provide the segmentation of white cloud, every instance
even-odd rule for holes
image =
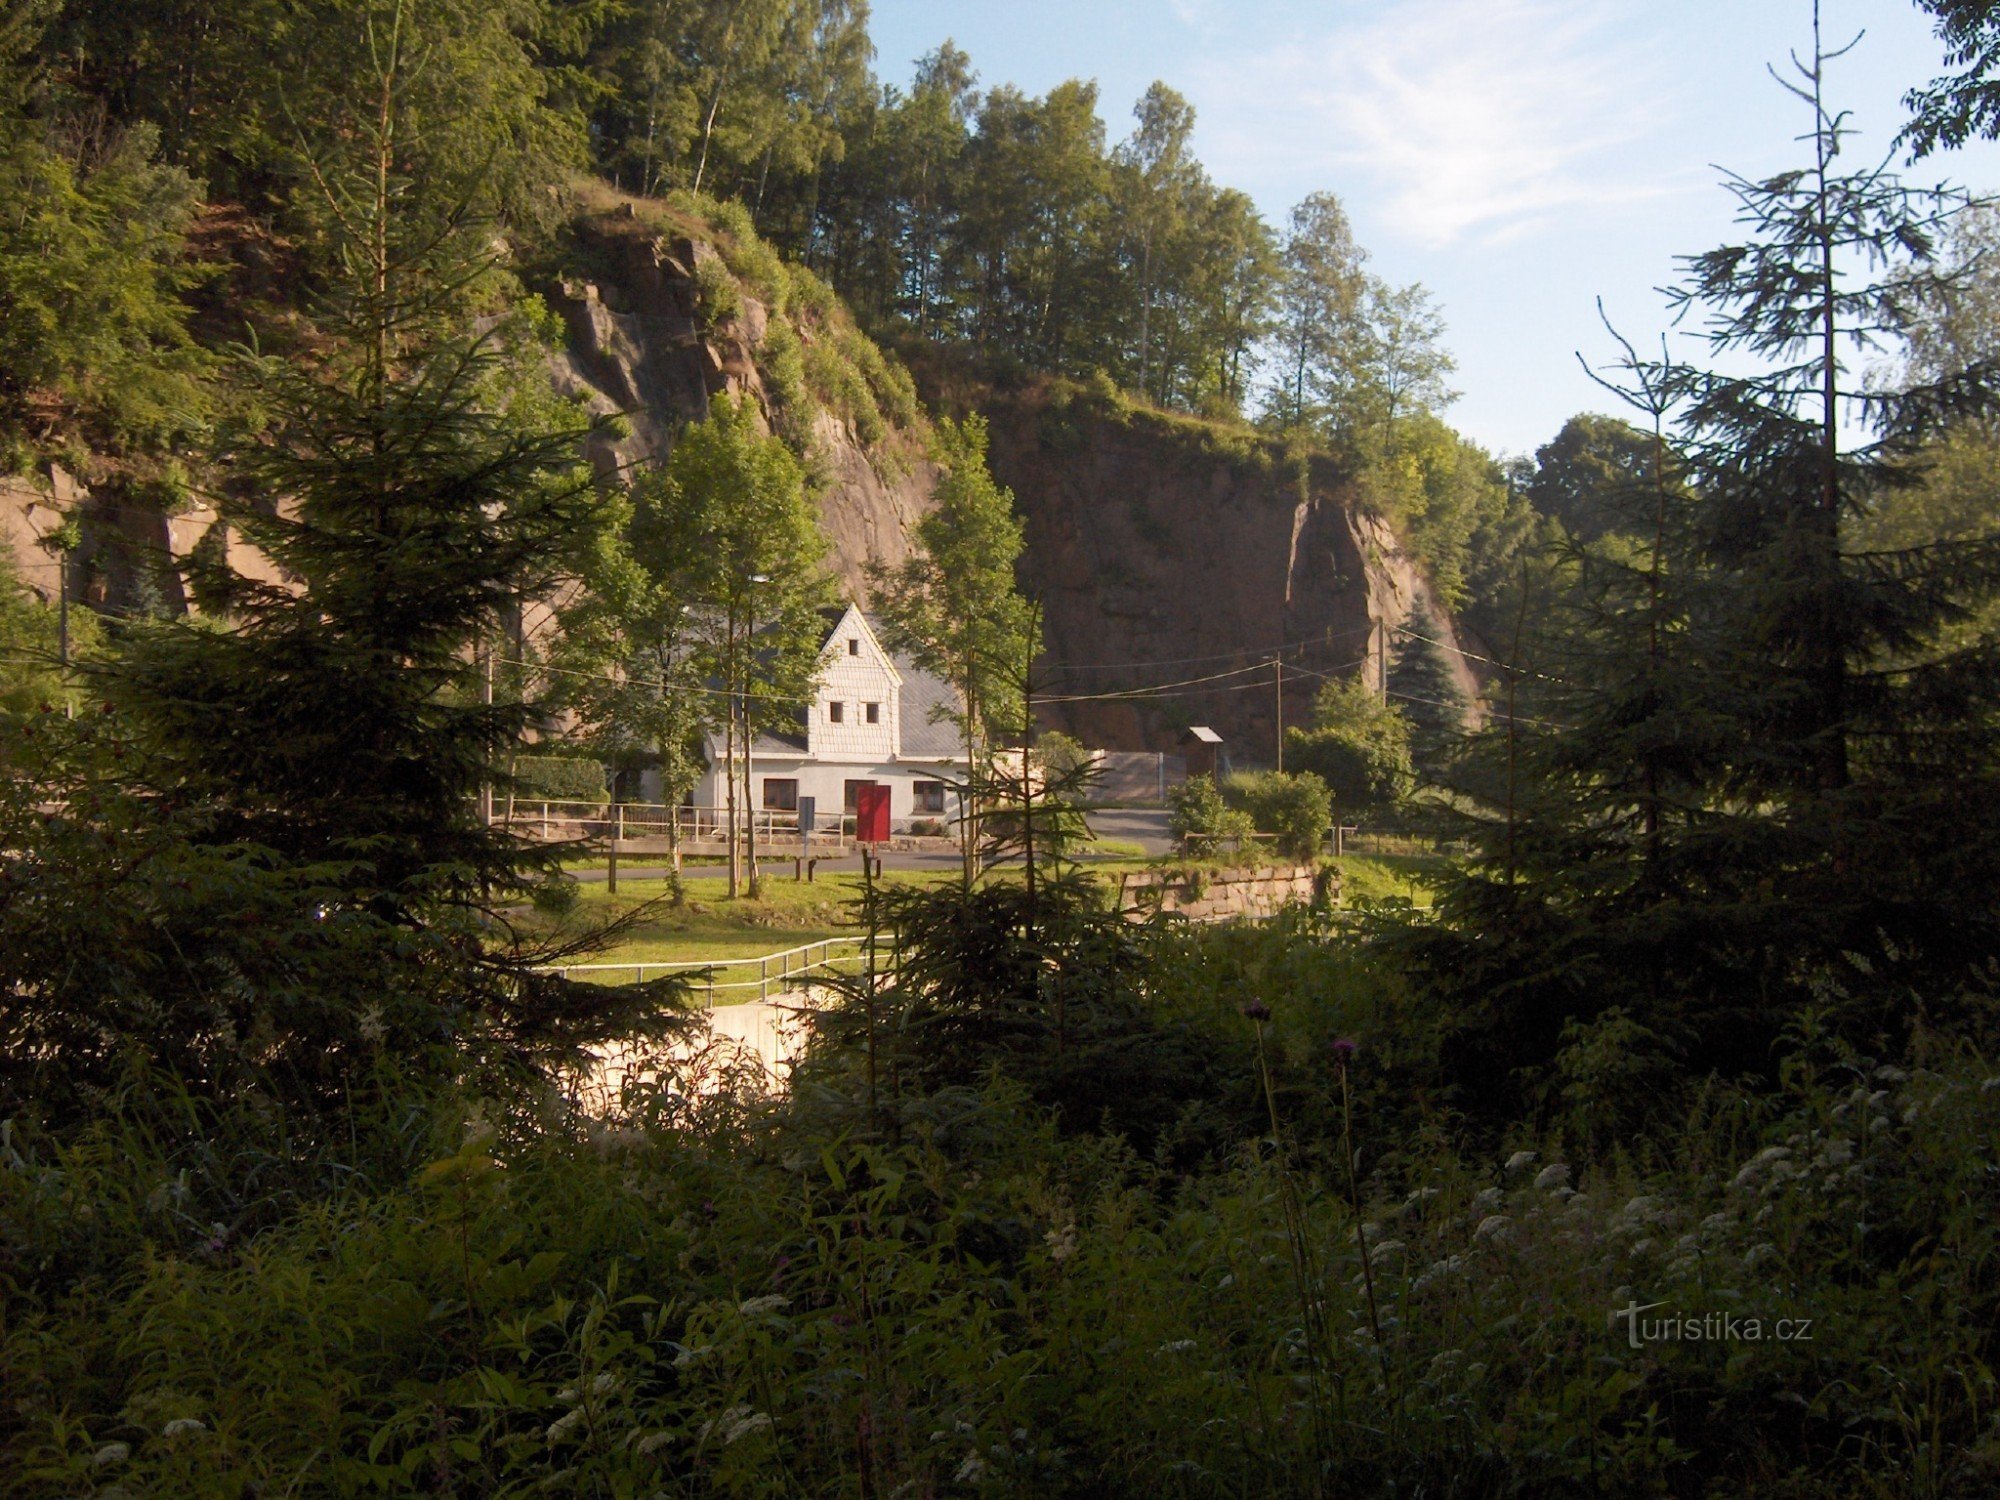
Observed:
[[[1634,173],[1633,153],[1613,150],[1658,131],[1672,84],[1634,36],[1632,0],[1579,6],[1571,0],[1403,0],[1358,19],[1254,55],[1210,64],[1201,82],[1212,161],[1220,176],[1294,176],[1308,161],[1337,192],[1358,177],[1368,181],[1382,221],[1393,231],[1438,248],[1467,239],[1490,243],[1529,235],[1577,209],[1656,198],[1684,183]]]

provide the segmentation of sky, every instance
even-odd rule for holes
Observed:
[[[1036,95],[1071,77],[1096,79],[1110,139],[1129,133],[1131,106],[1155,78],[1179,90],[1197,109],[1196,151],[1216,182],[1250,192],[1275,228],[1307,193],[1329,189],[1341,198],[1379,276],[1428,287],[1445,319],[1460,397],[1446,415],[1464,434],[1497,453],[1530,455],[1579,410],[1616,411],[1579,362],[1605,367],[1618,355],[1598,311],[1638,347],[1697,355],[1692,329],[1673,330],[1661,288],[1678,279],[1677,259],[1732,240],[1734,202],[1719,184],[1724,169],[1752,178],[1800,164],[1811,114],[1766,71],[1811,44],[1812,0],[1207,0],[871,0],[878,77],[906,84],[914,60],[949,37],[969,53],[984,88],[1008,82]],[[1822,0],[1822,25],[1829,48],[1861,38],[1828,72],[1831,104],[1850,113],[1849,159],[1871,165],[1886,156],[1904,120],[1903,93],[1943,72],[1943,49],[1912,0]],[[1982,143],[1902,169],[1907,180],[2000,191],[2000,145]]]

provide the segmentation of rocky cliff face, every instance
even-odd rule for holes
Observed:
[[[665,458],[680,430],[707,415],[710,400],[724,393],[754,401],[770,427],[784,422],[810,453],[821,483],[819,501],[834,568],[850,595],[861,597],[870,560],[894,563],[908,555],[912,526],[929,504],[936,480],[918,423],[887,423],[867,441],[848,418],[806,384],[793,389],[790,408],[769,376],[775,325],[808,372],[840,368],[811,356],[817,342],[841,339],[850,350],[859,338],[839,308],[822,306],[796,316],[774,309],[755,286],[738,280],[702,226],[673,218],[666,209],[596,192],[574,225],[571,261],[580,268],[542,291],[568,328],[567,346],[552,359],[552,378],[559,392],[584,399],[595,412],[624,414],[626,433],[593,438],[588,456],[607,478]],[[272,578],[270,563],[216,528],[216,512],[196,502],[168,514],[108,489],[99,495],[58,467],[18,479],[0,476],[0,540],[10,543],[20,572],[37,592],[54,595],[54,565],[36,541],[70,514],[84,518],[84,539],[70,566],[74,596],[118,613],[140,608],[178,613],[190,607],[175,567],[199,544],[226,549],[230,565],[251,577]],[[703,283],[734,287],[723,315],[704,309]]]
[[[1175,750],[1189,725],[1208,725],[1222,734],[1232,761],[1269,764],[1275,756],[1279,691],[1270,658],[1284,647],[1283,716],[1287,726],[1306,723],[1314,694],[1328,675],[1379,674],[1384,641],[1431,591],[1385,521],[1355,508],[1349,484],[1329,462],[1288,453],[1280,443],[1210,425],[1125,407],[1115,400],[1047,383],[983,398],[992,429],[991,462],[997,478],[1013,490],[1028,527],[1023,583],[1043,603],[1048,654],[1045,720],[1096,746]],[[1158,695],[1103,696],[1158,686]]]
[[[861,597],[870,560],[894,564],[909,554],[911,529],[930,503],[937,471],[923,456],[922,433],[894,426],[872,442],[862,440],[850,421],[815,399],[804,413],[791,414],[770,376],[774,319],[788,318],[788,332],[806,352],[835,335],[828,321],[771,309],[756,287],[737,278],[713,243],[634,200],[606,199],[577,223],[578,256],[592,274],[567,277],[547,294],[569,330],[568,348],[554,361],[558,389],[587,399],[596,411],[625,413],[630,436],[597,440],[591,458],[607,474],[664,460],[681,428],[706,416],[710,399],[723,394],[753,400],[773,428],[789,414],[802,422],[822,483],[819,502],[836,572],[851,595]],[[734,309],[720,317],[704,308],[708,290],[724,279],[734,286]]]
[[[941,405],[987,412],[995,477],[1013,490],[1028,527],[1022,583],[1045,607],[1044,722],[1113,750],[1177,749],[1188,725],[1217,728],[1235,762],[1269,762],[1277,738],[1278,695],[1269,659],[1285,646],[1284,723],[1301,724],[1325,675],[1380,671],[1382,641],[1429,591],[1386,523],[1358,509],[1340,472],[1250,434],[1131,408],[1114,396],[1060,383],[950,389],[933,373],[927,381]],[[568,272],[543,290],[569,331],[551,372],[558,389],[628,419],[628,431],[595,439],[589,457],[608,476],[664,459],[679,431],[723,393],[754,400],[768,423],[814,453],[833,564],[851,596],[863,596],[867,563],[901,561],[937,483],[909,380],[861,338],[825,287],[672,210],[599,191],[576,222]],[[242,572],[268,577],[269,563],[214,532],[215,514],[197,505],[170,516],[93,498],[59,469],[35,481],[0,483],[0,527],[37,590],[53,595],[54,569],[36,539],[73,512],[86,515],[85,540],[70,577],[75,596],[106,608],[187,608],[171,566],[205,540]]]

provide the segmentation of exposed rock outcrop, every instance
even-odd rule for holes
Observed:
[[[1278,691],[1269,659],[1286,646],[1283,713],[1287,726],[1306,723],[1314,694],[1328,675],[1380,674],[1383,645],[1432,591],[1386,521],[1357,507],[1349,481],[1328,459],[1290,452],[1277,440],[1126,406],[1072,387],[1040,383],[1020,390],[985,394],[994,475],[1013,490],[1028,527],[1023,584],[1043,602],[1048,655],[1046,720],[1092,745],[1172,751],[1190,724],[1220,730],[1233,761],[1268,763],[1274,758]],[[1104,693],[1163,686],[1158,697],[1105,698]]]
[[[755,400],[769,428],[791,414],[769,374],[768,351],[775,321],[785,318],[790,334],[805,351],[834,335],[833,320],[775,309],[730,271],[719,250],[695,226],[673,219],[661,206],[608,197],[575,225],[579,260],[593,268],[591,277],[568,276],[547,294],[569,331],[568,347],[555,361],[555,384],[565,394],[584,397],[597,412],[625,414],[628,433],[595,439],[590,456],[601,472],[613,473],[664,460],[684,425],[705,418],[710,400],[721,393]],[[850,593],[861,594],[870,560],[894,564],[909,555],[912,527],[929,506],[937,476],[917,431],[893,429],[875,443],[864,442],[847,419],[815,401],[802,423],[820,478],[819,504],[836,571]],[[725,277],[735,286],[734,307],[720,317],[704,311],[705,289]]]

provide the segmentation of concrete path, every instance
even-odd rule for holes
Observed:
[[[1122,808],[1118,809],[1093,809],[1087,815],[1088,824],[1098,837],[1138,842],[1150,858],[1170,852],[1173,842],[1169,829],[1169,814],[1165,809]]]

